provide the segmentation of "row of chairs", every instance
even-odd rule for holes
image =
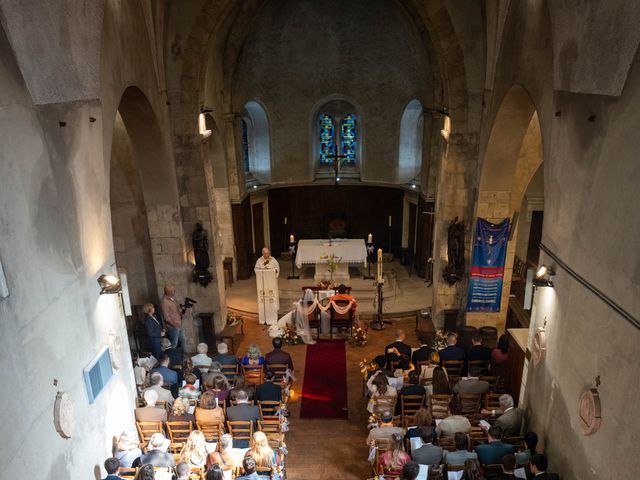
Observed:
[[[174,479],[175,472],[174,468],[168,467],[154,467],[155,475],[156,480]],[[189,478],[189,480],[205,480],[206,478],[205,469],[198,467],[191,467]],[[139,469],[140,468],[120,468],[119,476],[124,479],[134,479]],[[268,467],[256,467],[256,472],[264,478],[268,478],[272,471],[272,468]],[[234,479],[239,477],[242,475],[242,471],[241,467],[233,467],[231,470],[231,478]]]

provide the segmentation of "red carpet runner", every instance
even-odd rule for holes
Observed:
[[[305,372],[304,376],[300,414],[300,418],[347,418],[347,386],[345,340],[321,340],[316,343],[307,347]]]

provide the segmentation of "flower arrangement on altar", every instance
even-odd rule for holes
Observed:
[[[241,316],[236,315],[231,312],[227,311],[226,321],[226,325],[229,326],[233,326],[244,323],[243,322],[243,320]]]
[[[318,287],[322,290],[332,290],[336,288],[337,286],[330,281],[328,280],[323,280],[318,283]]]
[[[447,333],[442,330],[438,329],[436,332],[435,336],[431,343],[431,348],[432,348],[437,351],[439,351],[447,347],[446,338],[446,334]]]
[[[285,326],[284,331],[280,337],[285,344],[290,345],[296,345],[302,342],[301,337],[297,333],[295,326],[291,324]]]
[[[333,253],[329,255],[325,254],[321,255],[320,259],[325,260],[326,258],[327,264],[327,270],[330,274],[330,281],[333,285],[333,275],[337,269],[343,257],[338,257]]]
[[[369,373],[374,372],[379,368],[377,364],[373,361],[368,361],[365,357],[359,364],[360,371],[365,381],[369,379]]]
[[[368,336],[367,328],[364,326],[359,324],[354,326],[352,333],[349,339],[349,343],[354,346],[363,346],[367,344]]]

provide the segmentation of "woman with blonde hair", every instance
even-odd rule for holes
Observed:
[[[208,391],[201,395],[199,402],[199,406],[195,408],[195,419],[197,422],[208,423],[224,423],[225,417],[223,409],[218,405],[218,401],[213,393]]]
[[[127,468],[131,468],[134,460],[141,456],[142,452],[139,446],[138,439],[138,435],[128,431],[123,431],[120,436],[116,444],[114,451],[114,457],[118,459],[121,467]]]
[[[207,462],[208,454],[206,446],[206,442],[204,434],[199,430],[193,430],[189,436],[180,454],[180,461],[195,467],[204,467]]]
[[[379,459],[379,466],[383,467],[385,476],[402,476],[402,472],[403,466],[411,460],[411,457],[403,450],[403,440],[401,434],[395,433],[390,436],[390,448],[381,455]]]
[[[173,403],[171,412],[168,416],[167,422],[171,422],[182,421],[195,422],[195,418],[193,414],[189,413],[188,412],[190,404],[188,400],[185,398],[178,397]]]
[[[274,468],[278,465],[278,458],[276,452],[270,447],[265,433],[258,431],[253,434],[253,443],[251,448],[247,452],[245,456],[249,456],[255,459],[257,467],[267,467],[272,468],[271,477],[272,480],[280,480],[280,476]],[[262,473],[258,475],[266,475],[266,472]]]
[[[259,348],[255,343],[251,343],[248,348],[247,355],[244,356],[241,361],[242,365],[264,365],[265,361],[264,357],[263,357]]]

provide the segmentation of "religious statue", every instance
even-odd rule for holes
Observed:
[[[208,250],[209,246],[208,241],[208,236],[206,231],[203,227],[201,223],[197,223],[194,231],[192,235],[192,243],[194,252],[195,266],[193,272],[193,280],[206,287],[211,280],[211,274],[208,269],[209,269],[210,263]]]
[[[455,217],[449,226],[447,243],[448,249],[448,262],[443,271],[443,278],[451,285],[452,285],[463,278],[465,267],[464,251],[465,245],[465,238],[464,225],[463,221]]]

